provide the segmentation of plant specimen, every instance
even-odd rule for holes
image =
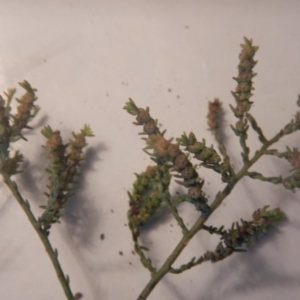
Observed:
[[[24,199],[20,192],[16,183],[10,178],[15,174],[20,173],[19,168],[20,164],[23,160],[22,154],[17,150],[12,156],[10,153],[10,144],[20,139],[26,140],[23,134],[23,129],[33,129],[27,125],[36,115],[40,108],[34,104],[37,99],[35,93],[36,91],[26,80],[18,84],[27,92],[19,99],[15,98],[19,104],[17,108],[17,113],[11,114],[11,103],[16,89],[10,89],[5,93],[6,101],[0,95],[0,172],[4,181],[24,211],[43,244],[56,272],[58,278],[61,284],[67,299],[78,299],[81,297],[80,293],[73,295],[69,285],[69,276],[65,275],[60,265],[58,258],[58,251],[52,247],[49,236],[52,225],[60,222],[61,212],[67,202],[71,196],[74,188],[74,180],[77,175],[77,170],[79,165],[83,158],[82,151],[86,145],[86,137],[93,135],[89,126],[85,125],[81,132],[77,134],[73,133],[73,137],[68,144],[64,144],[59,131],[53,131],[49,125],[42,129],[42,133],[47,140],[46,144],[44,147],[48,154],[51,163],[46,170],[49,175],[48,191],[45,194],[47,198],[46,204],[40,207],[44,210],[40,217],[36,218],[31,210],[29,201]]]
[[[184,133],[174,141],[165,137],[165,131],[161,131],[158,125],[158,121],[151,117],[149,109],[138,108],[131,99],[124,105],[127,112],[136,117],[135,125],[143,126],[142,134],[146,143],[145,151],[154,163],[136,177],[132,191],[128,192],[130,208],[127,215],[136,253],[140,256],[141,264],[150,271],[151,278],[137,299],[142,300],[147,298],[158,283],[167,274],[178,274],[208,261],[215,263],[228,257],[237,252],[245,252],[245,246],[252,245],[257,238],[286,217],[280,208],[271,208],[266,203],[254,211],[250,220],[242,220],[233,223],[231,228],[208,226],[206,222],[244,176],[281,185],[292,191],[300,187],[300,153],[297,148],[292,149],[288,147],[282,152],[273,147],[275,143],[285,136],[293,133],[300,129],[300,111],[272,138],[267,138],[250,112],[254,73],[253,69],[256,64],[254,56],[258,48],[252,44],[252,40],[245,38],[239,58],[238,75],[234,80],[238,83],[236,89],[232,94],[235,100],[235,106],[229,105],[237,121],[231,128],[240,141],[243,165],[239,170],[235,169],[222,138],[222,105],[218,98],[208,104],[208,126],[218,145],[218,151],[212,146],[207,146],[205,140],[198,141],[194,133]],[[59,132],[46,125],[42,130],[42,134],[47,140],[43,147],[47,152],[50,162],[49,167],[45,170],[49,173],[46,197],[46,202],[39,217],[33,214],[28,200],[24,199],[12,177],[20,172],[19,167],[23,160],[22,154],[18,151],[11,155],[10,144],[21,139],[26,140],[23,130],[33,129],[27,125],[36,115],[39,109],[35,104],[36,99],[35,90],[26,80],[19,84],[27,92],[18,100],[17,113],[11,113],[11,103],[16,89],[8,89],[5,101],[0,95],[0,172],[4,181],[24,211],[43,244],[53,265],[67,299],[76,300],[82,297],[81,293],[73,294],[70,288],[69,278],[63,271],[58,259],[58,252],[51,244],[49,237],[53,225],[60,222],[63,209],[73,194],[79,165],[83,159],[83,149],[86,145],[86,138],[94,135],[87,125],[70,139],[68,143],[64,143]],[[159,218],[161,210],[168,209],[182,230],[181,240],[159,269],[144,252],[149,250],[142,246],[139,239],[144,225],[154,218]],[[219,236],[219,240],[214,249],[191,259],[176,269],[173,264],[189,242],[200,230]],[[280,176],[268,177],[252,169],[256,162],[264,155],[274,156],[288,161],[292,167],[291,174],[287,177]],[[205,181],[198,174],[199,167],[209,169],[217,173],[225,187],[215,195],[213,201],[209,201],[205,191]],[[189,202],[200,214],[195,223],[189,227],[184,219],[179,215],[177,207],[182,202]],[[248,132],[251,128],[257,135],[262,146],[251,155],[247,144]],[[176,182],[185,188],[187,192],[171,197],[170,184],[173,177],[177,178]],[[192,157],[200,161],[200,165],[192,164]],[[300,106],[300,96],[297,104]],[[100,240],[104,239],[103,233]]]
[[[161,279],[168,273],[178,274],[207,261],[217,262],[226,258],[236,252],[244,252],[247,245],[252,245],[256,238],[285,217],[284,213],[278,208],[271,209],[267,204],[253,212],[251,220],[247,221],[234,222],[230,228],[208,226],[204,224],[244,176],[276,184],[281,184],[286,188],[292,191],[300,187],[300,152],[296,149],[287,148],[285,152],[281,152],[272,147],[282,138],[300,129],[300,112],[272,138],[267,138],[250,112],[253,86],[252,78],[256,75],[253,71],[256,62],[254,56],[259,47],[253,45],[252,40],[245,38],[239,57],[238,76],[233,79],[237,82],[236,90],[232,94],[235,100],[235,106],[229,105],[237,120],[236,124],[230,126],[234,133],[239,139],[242,150],[241,154],[243,165],[238,171],[234,169],[222,138],[221,131],[223,127],[221,118],[222,112],[221,102],[217,99],[209,103],[207,116],[209,129],[215,138],[218,145],[218,151],[211,146],[207,146],[204,140],[199,141],[193,132],[188,134],[184,133],[174,141],[165,137],[165,131],[160,131],[157,120],[151,117],[149,109],[138,108],[131,99],[127,102],[124,108],[128,113],[136,117],[134,124],[143,128],[141,134],[145,136],[146,147],[144,150],[155,164],[148,167],[145,172],[136,175],[132,192],[128,192],[130,207],[128,213],[129,227],[131,231],[135,249],[144,267],[150,271],[151,276],[150,280],[139,296],[138,300],[146,299]],[[162,266],[157,269],[145,253],[145,248],[139,242],[142,227],[152,218],[157,217],[159,210],[166,206],[181,228],[182,232],[182,238]],[[178,268],[174,268],[173,264],[189,242],[201,229],[211,234],[219,235],[220,239],[215,249],[192,259]],[[272,155],[287,160],[292,166],[291,175],[285,178],[281,176],[267,177],[251,169],[263,155]],[[209,203],[208,198],[203,190],[204,180],[199,176],[196,165],[191,163],[191,156],[201,162],[199,167],[210,169],[217,173],[225,184],[224,188],[216,194],[213,201]],[[178,202],[185,202],[192,203],[199,212],[199,216],[196,222],[189,228],[180,216],[176,207]],[[250,128],[255,131],[261,144],[251,157],[247,141],[248,132]],[[175,181],[187,189],[187,193],[179,194],[173,200],[168,189],[172,177],[179,178]],[[300,97],[297,105],[300,106]]]

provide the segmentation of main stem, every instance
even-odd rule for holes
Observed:
[[[201,215],[193,226],[182,238],[176,247],[160,269],[156,273],[152,274],[152,277],[139,296],[136,300],[145,300],[150,294],[154,288],[158,283],[169,271],[172,265],[183,250],[196,233],[201,229],[203,225],[209,217],[217,208],[222,202],[230,193],[239,180],[244,176],[248,170],[265,152],[270,146],[278,141],[285,134],[281,131],[269,141],[264,144],[259,151],[257,151],[252,159],[246,163],[243,167],[231,180],[225,187],[222,192],[218,193],[215,199],[211,205],[211,212],[209,216],[205,217]]]
[[[44,245],[46,251],[52,263],[65,294],[68,300],[74,300],[74,297],[70,287],[68,278],[65,276],[61,267],[58,259],[58,255],[57,251],[53,249],[50,242],[46,231],[42,230],[39,223],[36,219],[31,210],[30,211],[30,206],[28,202],[23,199],[18,190],[16,183],[11,180],[8,174],[1,172],[4,181],[11,191],[18,202],[21,206],[39,237]]]

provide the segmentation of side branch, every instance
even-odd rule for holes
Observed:
[[[13,194],[16,199],[21,206],[28,218],[31,224],[35,230],[43,244],[48,255],[52,263],[65,294],[68,300],[75,300],[69,284],[69,279],[68,275],[65,276],[59,262],[58,257],[58,253],[56,249],[53,249],[48,237],[46,231],[42,230],[38,221],[37,221],[30,208],[30,205],[28,201],[23,199],[21,195],[15,182],[10,179],[9,175],[4,172],[1,172],[4,181]]]

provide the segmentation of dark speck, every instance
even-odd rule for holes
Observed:
[[[77,300],[82,299],[83,295],[81,293],[77,293],[74,295],[74,299]]]

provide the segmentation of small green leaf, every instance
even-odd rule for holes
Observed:
[[[52,128],[48,125],[49,126],[45,126],[41,131],[42,135],[48,139],[50,139],[53,134],[53,132]]]
[[[85,124],[83,129],[81,130],[84,136],[89,137],[93,137],[94,135],[92,131],[90,126],[86,124]]]
[[[145,251],[149,251],[150,250],[146,247],[142,246],[140,246],[140,250],[141,249]]]
[[[31,86],[28,81],[24,80],[23,82],[19,82],[19,85],[27,91],[33,93],[34,93],[38,90],[36,89],[31,87]]]
[[[124,109],[130,114],[135,116],[136,115],[139,113],[139,109],[138,108],[135,104],[132,99],[129,98],[129,99],[128,103],[127,101],[124,107],[122,108]]]

